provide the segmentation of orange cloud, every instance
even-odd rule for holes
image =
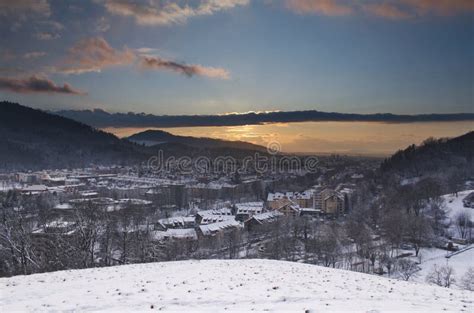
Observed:
[[[69,53],[65,61],[66,65],[62,67],[59,71],[68,74],[79,74],[87,72],[100,72],[103,68],[131,64],[135,59],[135,55],[132,50],[125,48],[122,51],[113,49],[103,38],[98,37],[81,40],[69,49]]]
[[[116,66],[131,65],[138,66],[143,69],[167,70],[185,75],[191,77],[196,75],[219,79],[229,79],[230,75],[228,71],[222,68],[211,67],[207,67],[200,65],[190,65],[164,59],[157,56],[151,56],[146,54],[146,52],[152,52],[156,50],[151,48],[142,48],[134,50],[126,48],[119,50],[112,48],[103,38],[97,37],[81,40],[70,48],[67,56],[62,65],[58,68],[53,68],[52,71],[67,74],[80,74],[88,72],[100,72],[102,69]],[[135,62],[139,58],[140,64]]]
[[[228,71],[222,68],[207,67],[200,65],[189,65],[172,61],[166,60],[158,57],[144,56],[141,60],[140,68],[146,69],[167,70],[185,75],[191,77],[195,75],[202,76],[219,79],[229,79],[230,75]]]
[[[400,19],[413,18],[417,16],[426,16],[430,15],[449,16],[474,11],[474,0],[379,0],[367,0],[363,1],[351,0],[284,0],[285,6],[294,12],[301,14],[317,14],[331,16],[340,16],[352,14],[363,13],[384,18],[393,19]]]
[[[448,16],[458,14],[465,12],[474,11],[474,0],[398,0],[402,3],[410,7],[419,15],[426,15],[431,14],[435,15]]]
[[[335,0],[287,0],[286,5],[289,9],[297,13],[304,14],[319,14],[333,16],[349,15],[353,12],[353,8],[351,6],[344,4],[339,1]]]
[[[401,19],[410,18],[411,14],[408,12],[404,11],[398,7],[391,3],[386,2],[384,3],[380,3],[368,4],[363,7],[365,11],[376,16],[392,19]]]
[[[29,77],[20,79],[8,78],[4,78],[0,77],[0,89],[1,89],[17,93],[57,93],[62,94],[81,95],[85,95],[86,93],[76,89],[66,83],[62,85],[64,86],[57,85],[52,81],[44,77],[34,75]]]
[[[143,25],[160,25],[181,24],[186,22],[189,18],[198,16],[211,15],[217,12],[233,8],[233,7],[247,5],[250,0],[204,0],[194,1],[198,6],[192,6],[184,1],[159,1],[155,0],[132,2],[125,0],[106,0],[104,3],[106,9],[111,13],[117,15],[134,17],[137,23]]]

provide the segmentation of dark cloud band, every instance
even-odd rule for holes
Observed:
[[[20,79],[8,78],[4,78],[0,77],[0,89],[18,93],[57,93],[62,94],[81,95],[85,95],[86,93],[81,91],[74,88],[70,85],[66,83],[61,86],[60,85],[56,85],[53,81],[46,78],[34,75],[27,78]]]

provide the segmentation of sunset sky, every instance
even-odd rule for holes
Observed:
[[[39,0],[0,0],[0,100],[8,100],[43,109],[82,109],[99,108],[114,112],[143,112],[157,114],[204,114],[269,110],[315,110],[363,113],[375,112],[424,113],[474,112],[474,0],[365,0],[232,0],[142,1],[102,0],[69,1]]]

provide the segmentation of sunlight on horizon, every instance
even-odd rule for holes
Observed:
[[[431,137],[437,138],[458,136],[468,132],[474,130],[474,124],[471,120],[463,122],[428,122],[406,123],[356,122],[307,122],[272,124],[233,126],[187,127],[157,128],[149,127],[133,128],[135,127],[117,128],[111,127],[102,129],[121,137],[126,137],[150,129],[162,130],[180,136],[205,137],[236,141],[237,140],[244,141],[264,146],[271,142],[277,141],[281,144],[283,152],[294,153],[307,153],[322,154],[333,153],[355,155],[361,155],[384,156],[389,155],[412,144],[418,144]]]

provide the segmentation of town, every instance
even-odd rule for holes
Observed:
[[[417,200],[429,208],[428,216],[439,215],[439,219],[434,221],[412,216],[413,221],[407,220],[408,229],[402,230],[399,217],[381,216],[383,202],[374,199],[386,197],[383,184],[376,185],[373,177],[379,163],[379,159],[329,156],[321,158],[317,172],[250,173],[221,175],[181,174],[177,171],[162,173],[146,167],[100,166],[82,169],[17,172],[3,173],[0,177],[5,228],[10,229],[8,243],[22,248],[11,254],[3,252],[6,260],[18,259],[13,263],[4,262],[1,267],[3,275],[18,273],[24,274],[62,269],[80,268],[160,261],[215,258],[265,258],[297,261],[381,275],[402,275],[407,281],[420,270],[421,248],[432,246],[454,253],[467,247],[472,240],[472,224],[468,219],[445,222],[444,201],[436,195],[437,184],[431,180],[406,179],[400,182],[400,186],[428,191]],[[473,208],[474,192],[463,196],[463,208]],[[472,188],[472,182],[467,181],[464,189]],[[371,228],[370,220],[378,227]]]

